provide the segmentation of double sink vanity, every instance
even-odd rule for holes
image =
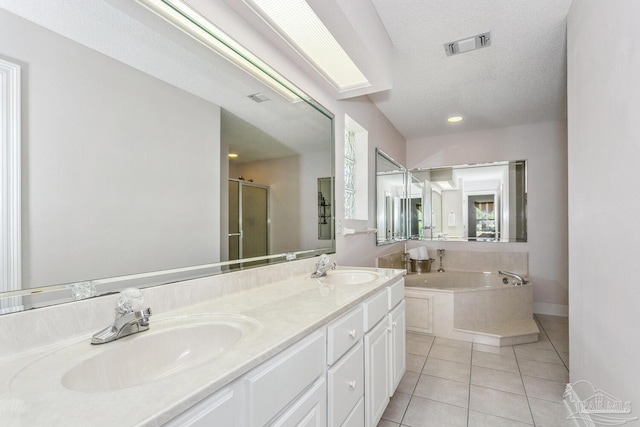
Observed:
[[[91,345],[91,334],[81,334],[3,358],[0,379],[0,410],[5,426],[65,425],[120,426],[146,425],[261,426],[265,425],[350,426],[376,425],[405,370],[405,326],[403,270],[360,268],[339,268],[317,278],[299,275],[237,292],[223,292],[215,298],[197,301],[197,293],[186,291],[186,282],[166,285],[185,288],[173,293],[192,296],[183,306],[166,311],[154,309],[149,330],[124,337],[106,344]],[[55,306],[42,310],[52,327],[63,316],[55,314]],[[144,290],[147,306],[159,301],[158,288]],[[254,274],[267,274],[274,266],[255,269]],[[41,310],[17,315],[33,316]]]

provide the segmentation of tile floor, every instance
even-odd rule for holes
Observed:
[[[567,414],[563,400],[564,388],[569,379],[568,372],[569,351],[568,344],[568,318],[545,315],[535,315],[541,332],[537,343],[503,347],[496,347],[451,340],[407,332],[407,371],[377,427],[434,427],[458,426],[473,427],[528,426],[561,427],[573,425],[566,419]]]

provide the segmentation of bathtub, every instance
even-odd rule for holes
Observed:
[[[517,286],[503,283],[504,276],[494,273],[470,272],[425,273],[405,275],[405,299],[407,306],[407,331],[430,334],[440,337],[500,346],[518,344],[537,341],[539,331],[533,319],[533,284]]]

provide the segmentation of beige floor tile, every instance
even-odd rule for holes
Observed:
[[[425,356],[417,355],[408,353],[406,356],[407,370],[420,373],[424,367],[427,357]]]
[[[398,427],[401,425],[399,424],[394,422],[388,421],[390,420],[381,419],[379,423],[378,422],[377,427]]]
[[[408,394],[412,394],[418,381],[420,374],[415,372],[406,371],[401,380],[396,390],[396,392],[404,393]]]
[[[480,351],[489,353],[498,354],[510,357],[515,358],[514,349],[513,351],[513,346],[508,346],[500,347],[482,344],[474,343],[473,348],[474,351]]]
[[[562,402],[566,384],[565,382],[554,381],[535,377],[524,376],[522,377],[527,395],[529,397],[558,402]]]
[[[523,427],[532,426],[533,424],[524,423],[517,421],[499,417],[475,411],[469,411],[468,427]]]
[[[411,398],[410,394],[395,392],[391,398],[389,403],[382,416],[382,420],[383,419],[399,423],[401,422]]]
[[[456,362],[469,364],[471,361],[471,349],[460,348],[448,346],[444,345],[434,344],[431,349],[428,356],[431,358],[435,358],[453,361]]]
[[[472,361],[472,365],[493,369],[516,373],[518,373],[518,366],[516,360],[508,356],[477,351],[473,351]]]
[[[421,375],[414,392],[414,396],[418,396],[436,401],[466,408],[468,406],[469,392],[469,384],[463,383],[441,378],[425,375]]]
[[[539,341],[531,343],[516,345],[514,347],[514,351],[516,347],[524,348],[537,348],[542,349],[553,350],[554,349],[551,342],[544,335],[541,331]]]
[[[550,330],[559,331],[563,331],[568,334],[568,329],[569,327],[567,323],[546,322],[542,322],[542,326],[545,330],[546,331],[552,331]]]
[[[473,366],[471,374],[471,384],[513,393],[525,395],[525,391],[521,377],[519,373],[506,372],[477,366]]]
[[[567,331],[555,330],[551,330],[545,329],[545,333],[546,333],[550,341],[553,342],[556,340],[559,340],[568,341],[568,333]]]
[[[568,365],[569,367],[569,352],[558,351],[561,358],[567,367]]]
[[[463,341],[444,338],[440,337],[436,337],[434,343],[434,344],[439,345],[446,345],[448,346],[461,348],[470,349],[472,348],[472,343],[470,342]]]
[[[432,344],[435,339],[435,337],[431,335],[427,335],[420,333],[410,332],[406,332],[406,338],[427,343]]]
[[[466,427],[467,423],[467,409],[435,401],[414,396],[411,400],[404,418],[401,424],[413,427]]]
[[[563,363],[558,355],[555,350],[550,350],[538,348],[525,348],[518,346],[514,348],[518,361],[523,360],[530,360],[547,363],[557,364],[562,365]]]
[[[555,339],[557,340],[552,340],[553,347],[554,347],[556,351],[561,352],[569,352],[569,341],[567,340],[563,340]]]
[[[568,324],[569,319],[565,316],[560,316],[541,314],[535,314],[535,317],[542,323],[555,323]]]
[[[559,365],[526,360],[522,360],[518,362],[521,374],[524,376],[529,376],[567,383],[569,378],[568,372],[564,365]]]
[[[438,377],[460,382],[469,383],[470,379],[471,365],[464,363],[459,363],[442,359],[428,358],[422,372],[424,374]]]
[[[569,427],[574,425],[572,421],[568,420],[567,417],[569,414],[564,403],[558,402],[553,402],[533,398],[529,398],[529,400],[536,427]]]
[[[471,385],[470,392],[470,409],[476,411],[481,412],[500,417],[531,424],[533,423],[527,400],[525,396],[473,385]]]
[[[420,339],[415,339],[407,337],[406,342],[406,352],[410,354],[415,354],[423,356],[427,356],[431,348],[432,344],[431,342]]]

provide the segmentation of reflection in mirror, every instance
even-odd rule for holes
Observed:
[[[316,103],[308,100],[292,102],[134,1],[95,0],[91,2],[41,1],[36,8],[32,2],[9,2],[11,10],[0,9],[0,26],[7,37],[0,37],[0,58],[22,66],[22,94],[22,278],[19,291],[0,292],[0,314],[111,292],[130,286],[143,287],[210,275],[251,266],[284,261],[286,253],[295,252],[300,257],[335,251],[333,234],[318,236],[318,178],[333,177],[333,116]],[[326,220],[333,222],[333,202],[327,208]]]
[[[503,242],[527,242],[527,177],[526,160],[520,160],[424,169],[409,170],[412,185],[411,202],[422,191],[423,212],[432,212],[421,218],[413,214],[410,217],[411,237],[430,240],[480,241]]]
[[[376,205],[377,227],[377,245],[383,245],[405,240],[407,239],[407,179],[406,169],[396,161],[379,149],[376,149]]]

